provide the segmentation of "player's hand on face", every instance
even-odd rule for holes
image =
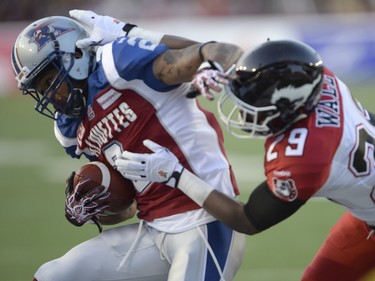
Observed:
[[[172,187],[176,187],[180,176],[183,170],[183,166],[179,162],[176,156],[169,150],[150,140],[146,140],[142,143],[154,153],[133,153],[125,150],[120,157],[115,161],[116,169],[126,178],[132,180],[141,181],[160,182]]]
[[[107,190],[104,186],[100,185],[93,189],[91,187],[89,191],[85,191],[88,187],[84,184],[88,182],[85,178],[80,179],[74,188],[73,181],[75,173],[71,173],[73,174],[68,178],[67,183],[66,189],[65,212],[66,217],[69,222],[76,226],[81,226],[89,221],[93,221],[98,224],[97,215],[103,213],[109,206],[108,202],[106,199],[110,196]]]
[[[90,47],[91,46],[101,46],[114,41],[114,40],[125,35],[123,28],[125,25],[125,23],[115,18],[109,16],[105,16],[99,15],[94,12],[87,10],[71,10],[69,13],[70,17],[76,20],[84,26],[90,33],[90,37],[79,40],[76,42],[76,46],[81,49]]]
[[[205,62],[199,67],[197,72],[193,78],[192,83],[191,81],[192,88],[186,97],[194,97],[200,94],[209,100],[214,100],[216,94],[220,93],[223,89],[223,85],[229,84],[229,82],[221,66],[214,62],[210,61]]]

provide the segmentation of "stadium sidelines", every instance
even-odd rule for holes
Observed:
[[[72,170],[78,168],[82,163],[87,162],[83,159],[78,161],[62,154],[55,156],[56,152],[50,155],[48,151],[53,150],[53,146],[50,142],[42,140],[0,140],[0,166],[29,166],[38,167],[41,171],[48,182],[56,182],[65,181],[66,178]],[[263,167],[262,169],[263,157],[260,155],[245,155],[234,152],[227,152],[232,163],[238,182],[246,182],[257,183],[263,177]]]

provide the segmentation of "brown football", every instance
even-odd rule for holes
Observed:
[[[79,168],[75,173],[73,184],[74,187],[76,187],[78,182],[83,178],[90,181],[84,185],[89,189],[101,185],[108,187],[108,191],[110,192],[109,203],[110,201],[110,207],[105,211],[103,215],[108,216],[118,214],[123,212],[132,205],[134,198],[135,200],[136,191],[134,186],[132,182],[124,177],[117,171],[111,166],[105,163],[97,161],[95,161],[84,165]]]

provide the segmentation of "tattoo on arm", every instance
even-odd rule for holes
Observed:
[[[154,73],[157,78],[165,83],[170,85],[177,84],[190,81],[195,73],[201,62],[199,58],[197,45],[194,45],[187,48],[179,50],[169,50],[162,54],[155,60],[154,65]]]
[[[199,54],[199,49],[202,44],[196,44],[183,49],[174,50],[170,49],[166,51],[154,60],[153,70],[156,77],[160,80],[169,85],[176,85],[182,83],[191,81],[196,71],[202,62],[201,58]],[[207,60],[212,60],[217,62],[226,70],[234,64],[242,54],[243,50],[234,44],[220,43],[206,44],[202,49],[204,53],[204,58]]]
[[[231,67],[234,63],[236,63],[240,56],[242,55],[243,51],[238,46],[230,44],[224,44],[214,43],[212,44],[208,44],[204,47],[202,51],[206,60],[211,60],[217,62],[226,70]]]

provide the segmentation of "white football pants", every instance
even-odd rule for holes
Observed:
[[[63,256],[42,265],[35,274],[38,281],[70,281],[129,280],[156,281],[160,280],[177,281],[229,281],[233,279],[240,266],[245,250],[245,236],[230,229],[218,221],[214,221],[205,225],[180,233],[172,234],[158,231],[143,224],[132,224],[106,230],[96,237],[84,242],[73,248]]]

